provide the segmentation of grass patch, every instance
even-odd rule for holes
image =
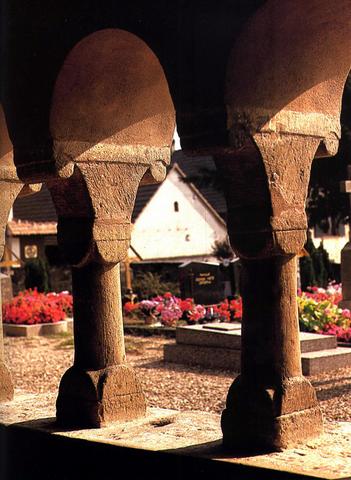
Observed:
[[[62,332],[62,333],[51,335],[50,338],[61,340],[55,347],[55,349],[70,348],[74,348],[74,338],[72,333],[66,332]],[[127,338],[125,341],[125,345],[126,353],[133,354],[142,354],[144,351],[144,345],[139,339]]]
[[[126,339],[125,340],[125,345],[126,353],[133,354],[142,354],[144,351],[144,344],[141,343],[140,340],[136,339],[128,338]]]
[[[57,349],[68,348],[73,348],[74,344],[74,338],[72,333],[70,332],[62,332],[54,335],[50,335],[50,338],[54,339],[61,340],[55,348]]]

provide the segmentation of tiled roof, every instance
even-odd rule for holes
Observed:
[[[14,219],[27,220],[31,222],[57,222],[57,217],[56,212],[48,189],[47,189],[44,184],[40,192],[27,197],[20,198],[15,201],[13,211]],[[214,161],[211,156],[195,157],[188,157],[180,150],[173,153],[171,164],[169,170],[176,162],[187,177],[201,177],[201,171],[204,170],[208,173],[216,169]],[[226,204],[223,194],[212,186],[208,185],[203,185],[195,180],[194,184],[200,192],[221,217],[225,219],[226,213]],[[133,224],[137,218],[155,193],[159,187],[159,183],[152,185],[144,185],[140,187],[137,193],[134,210],[132,216]]]
[[[173,153],[171,164],[169,167],[170,170],[176,162],[187,177],[201,177],[201,171],[204,170],[207,172],[215,171],[216,167],[214,161],[211,156],[195,157],[188,157],[180,150]],[[200,182],[194,181],[194,185],[221,217],[225,219],[227,209],[225,200],[223,194],[212,186],[208,185],[204,186]],[[136,219],[159,187],[159,183],[154,185],[146,185],[139,188],[132,217],[132,222],[134,223]]]
[[[189,157],[184,154],[183,151],[179,150],[174,152],[172,158],[172,164],[177,163],[181,169],[188,178],[199,177],[199,181],[194,180],[193,183],[200,192],[222,218],[226,218],[227,207],[223,193],[211,185],[203,185],[201,181],[201,172],[205,170],[208,176],[212,171],[216,171],[216,166],[212,156],[203,156]]]
[[[41,190],[37,193],[16,199],[13,208],[13,215],[14,219],[26,220],[32,222],[50,222],[57,221],[57,217],[55,208],[49,191],[45,185],[43,185]]]
[[[34,235],[50,235],[57,234],[57,221],[45,222],[40,222],[16,220],[8,221],[8,228],[11,234],[15,236]]]

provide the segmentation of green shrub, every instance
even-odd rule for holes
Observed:
[[[49,292],[49,278],[48,274],[47,265],[45,261],[40,258],[30,259],[25,262],[25,289],[36,289],[40,292]]]
[[[146,272],[142,273],[138,273],[133,283],[133,291],[141,298],[148,298],[152,296],[162,295],[167,292],[171,292],[178,297],[180,295],[180,291],[178,282],[164,282],[161,275],[156,273]]]

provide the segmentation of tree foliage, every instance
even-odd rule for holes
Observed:
[[[300,270],[301,288],[304,292],[309,287],[316,286],[325,288],[331,279],[333,274],[328,254],[324,247],[323,243],[322,241],[317,249],[315,246],[309,234],[305,245],[305,249],[308,254],[300,259]]]
[[[329,231],[332,235],[337,235],[340,223],[347,223],[349,219],[350,206],[349,195],[340,192],[340,182],[348,178],[347,166],[351,163],[351,76],[349,76],[345,86],[342,105],[341,124],[341,130],[342,134],[337,155],[333,157],[319,159],[315,159],[312,166],[308,197],[306,207],[310,227],[319,226],[325,233]]]
[[[218,260],[223,261],[224,259],[228,259],[230,260],[234,258],[234,253],[230,245],[228,240],[216,240],[213,245],[212,248],[212,255],[218,259]]]
[[[163,280],[162,275],[157,273],[147,272],[139,272],[136,277],[133,281],[133,291],[137,294],[140,299],[145,298],[153,297],[158,295],[162,295],[167,292],[171,292],[177,296],[180,294],[179,283],[177,282],[167,282]]]
[[[47,264],[42,258],[33,258],[35,259],[30,259],[25,262],[25,289],[32,289],[36,288],[40,292],[44,292],[44,293],[49,291],[49,280]]]

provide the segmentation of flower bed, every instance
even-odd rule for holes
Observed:
[[[310,287],[307,292],[299,292],[298,297],[298,308],[300,328],[303,331],[334,335],[337,336],[338,341],[342,342],[351,343],[351,313],[349,309],[340,309],[337,304],[342,300],[341,285],[335,284],[331,284],[326,289],[314,287]]]
[[[205,323],[211,321],[231,321],[240,319],[242,314],[242,307],[241,298],[234,299],[230,301],[226,300],[217,305],[213,305],[205,306],[200,304],[196,304],[192,298],[188,298],[183,300],[168,292],[161,296],[157,296],[148,300],[143,300],[137,303],[127,302],[124,306],[124,316],[129,317],[144,318],[146,324],[151,322],[147,321],[151,318],[162,325],[174,327],[178,324],[186,324]]]
[[[14,297],[11,301],[3,305],[2,310],[3,322],[7,324],[29,325],[60,322],[68,317],[72,316],[72,296],[68,292],[54,293],[47,293],[49,294],[40,293],[36,290],[27,290]]]
[[[216,305],[205,306],[197,304],[190,298],[183,300],[169,293],[136,303],[127,302],[124,306],[124,315],[128,318],[135,318],[150,324],[150,318],[162,325],[173,327],[183,324],[205,323],[211,321],[228,322],[241,320],[242,314],[242,301],[240,297],[229,300],[225,300]],[[351,343],[351,310],[338,308],[338,304],[342,298],[341,285],[331,284],[326,289],[314,287],[309,288],[306,292],[299,291],[297,300],[300,329],[302,331],[332,335],[336,335],[339,342]]]

